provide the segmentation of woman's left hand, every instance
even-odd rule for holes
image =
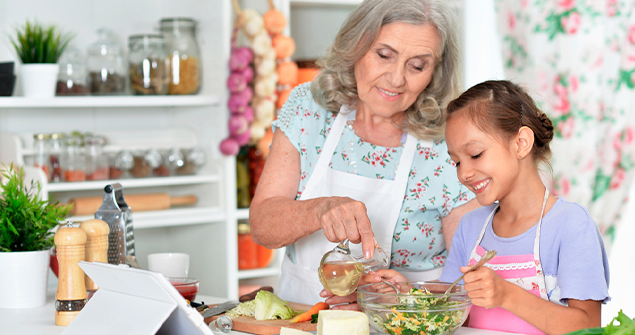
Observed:
[[[509,283],[491,269],[484,266],[476,270],[466,274],[464,278],[465,283],[464,287],[471,301],[474,305],[486,308],[494,308],[499,307],[503,304],[505,299],[508,295],[507,290]],[[461,267],[460,269],[463,273],[469,269],[469,267]]]
[[[321,297],[327,298],[325,302],[330,305],[331,305],[331,309],[338,310],[349,310],[362,311],[361,307],[357,301],[357,291],[352,293],[347,296],[336,296],[332,293],[324,289],[320,294]]]

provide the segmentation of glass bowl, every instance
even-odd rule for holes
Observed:
[[[173,285],[182,296],[189,301],[194,301],[199,289],[199,281],[191,278],[177,278],[171,277],[166,279]]]
[[[367,315],[376,331],[387,334],[404,334],[404,330],[410,330],[412,334],[444,335],[453,333],[464,323],[471,309],[472,304],[463,285],[456,285],[447,296],[443,294],[451,283],[437,282],[402,282],[397,284],[400,289],[401,293],[397,294],[394,289],[383,283],[368,284],[358,287],[358,302],[362,309]],[[446,302],[443,298],[449,296]]]

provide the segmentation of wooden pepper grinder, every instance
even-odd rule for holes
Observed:
[[[85,262],[97,262],[108,263],[107,255],[108,247],[108,237],[110,229],[106,222],[98,219],[89,219],[80,224],[79,228],[83,230],[87,236],[85,247]],[[84,275],[85,285],[89,298],[90,298],[99,287],[94,282],[88,275]]]
[[[54,241],[56,245],[57,255],[59,266],[59,278],[55,306],[56,310],[55,317],[55,323],[59,326],[68,326],[85,305],[87,296],[83,270],[78,265],[79,261],[84,260],[87,235],[82,229],[73,227],[71,221],[68,221],[66,227],[60,227],[54,237]]]

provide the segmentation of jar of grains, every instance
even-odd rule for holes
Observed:
[[[160,21],[160,29],[165,39],[167,49],[170,60],[170,77],[169,94],[173,95],[196,94],[200,90],[202,73],[201,66],[200,49],[196,38],[195,31],[197,23],[194,19],[188,18],[165,18]]]
[[[169,66],[170,66],[163,36],[147,34],[145,35],[134,35],[129,37],[129,52],[128,56],[130,83],[131,87],[133,93],[139,95],[161,95],[168,94],[170,79]]]

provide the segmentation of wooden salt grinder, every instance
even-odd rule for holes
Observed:
[[[82,229],[72,227],[72,223],[70,220],[65,227],[60,227],[54,237],[54,241],[56,245],[59,268],[59,277],[55,307],[56,307],[55,320],[56,325],[61,326],[68,326],[84,306],[86,302],[87,294],[84,279],[84,272],[78,265],[79,261],[84,260],[85,252],[85,246],[87,238],[86,234]]]
[[[104,221],[97,219],[89,219],[80,224],[79,228],[83,230],[87,236],[87,240],[85,246],[85,262],[97,262],[108,263],[107,257],[109,228],[108,224]],[[89,276],[87,275],[84,276],[86,290],[92,292],[96,291],[99,288]]]

